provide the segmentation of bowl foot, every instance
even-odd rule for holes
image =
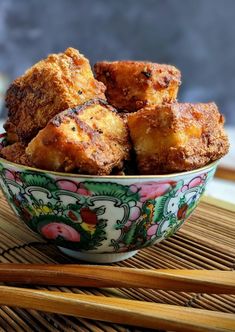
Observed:
[[[129,258],[133,256],[137,253],[137,250],[124,253],[102,253],[98,254],[92,253],[88,253],[76,251],[61,247],[58,246],[59,250],[65,254],[71,257],[84,261],[103,264],[104,263],[112,263],[124,260]]]

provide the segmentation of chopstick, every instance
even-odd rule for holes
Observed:
[[[16,306],[22,308],[40,310],[48,312],[70,315],[97,320],[115,323],[122,323],[141,327],[162,329],[167,330],[182,331],[206,331],[210,332],[217,331],[234,331],[235,327],[235,316],[231,314],[179,306],[115,298],[101,296],[87,295],[50,291],[45,291],[4,286],[0,286],[0,305]]]
[[[17,283],[30,285],[31,284],[43,285],[66,286],[93,287],[146,288],[177,291],[192,292],[203,292],[215,294],[235,294],[235,271],[205,270],[190,270],[158,269],[154,270],[126,268],[115,266],[76,265],[18,264],[6,264],[2,263],[0,266],[0,282]]]

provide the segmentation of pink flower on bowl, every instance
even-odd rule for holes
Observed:
[[[8,180],[12,180],[18,183],[22,183],[21,179],[20,178],[19,173],[12,170],[7,169],[5,172],[5,176]]]
[[[130,187],[130,188],[133,192],[137,192],[138,190],[140,197],[140,201],[143,202],[149,199],[154,199],[165,194],[171,190],[176,184],[176,182],[174,181],[165,181],[157,182],[149,181],[151,182],[147,182],[140,184],[135,184]]]
[[[5,173],[5,177],[9,180],[15,180],[15,176],[14,172],[10,171],[11,170],[6,170]]]
[[[137,203],[136,206],[134,206],[130,208],[129,219],[130,220],[132,221],[138,219],[140,216],[141,215],[142,203]]]
[[[61,189],[73,192],[76,192],[77,190],[77,183],[74,182],[69,180],[59,180],[57,181],[56,182],[56,183],[60,188]]]
[[[192,179],[189,183],[185,185],[181,188],[181,192],[183,192],[187,190],[198,186],[204,183],[205,183],[206,175],[206,174],[201,175],[203,176],[199,176]]]
[[[48,239],[52,239],[54,240],[58,238],[60,236],[64,238],[65,240],[73,242],[80,242],[80,235],[75,229],[68,225],[62,223],[56,222],[52,222],[52,223],[45,225],[41,228],[41,232],[44,237]]]
[[[150,226],[147,231],[147,235],[148,239],[149,239],[156,234],[157,230],[159,225],[157,224],[153,224],[155,225]]]
[[[69,180],[59,180],[55,183],[61,188],[59,189],[67,190],[71,192],[77,193],[84,196],[90,196],[93,194],[90,191],[85,188],[83,184],[77,184],[76,182]]]

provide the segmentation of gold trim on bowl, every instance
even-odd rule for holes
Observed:
[[[93,179],[91,178],[108,179],[130,179],[139,178],[143,179],[156,178],[165,178],[181,176],[193,174],[206,170],[213,167],[214,166],[220,161],[218,160],[213,162],[207,165],[200,168],[189,171],[185,171],[183,172],[166,174],[154,175],[100,175],[87,175],[76,173],[57,172],[48,170],[31,167],[23,165],[8,161],[5,159],[0,157],[0,162],[24,169],[25,170],[47,173],[54,175],[56,175],[62,177],[66,176],[69,177],[77,177],[88,178]]]

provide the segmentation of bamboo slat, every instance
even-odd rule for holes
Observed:
[[[139,251],[137,255],[123,262],[112,264],[117,266],[148,269],[152,268],[171,269],[208,269],[235,270],[235,210],[225,204],[203,199],[195,212],[176,235],[158,245]],[[16,218],[3,197],[0,196],[0,263],[36,263],[40,264],[53,263],[75,263],[75,260],[65,256],[53,246],[47,243],[29,230]],[[0,331],[73,331],[122,332],[127,331],[136,332],[149,330],[133,327],[127,327],[123,324],[114,324],[49,313],[2,306],[0,310]],[[58,291],[91,295],[101,295],[109,297],[113,296],[126,299],[132,299],[167,304],[179,305],[188,307],[206,309],[235,314],[235,295],[220,295],[202,294],[146,289],[104,289],[68,287],[35,287],[39,289],[48,289]]]

